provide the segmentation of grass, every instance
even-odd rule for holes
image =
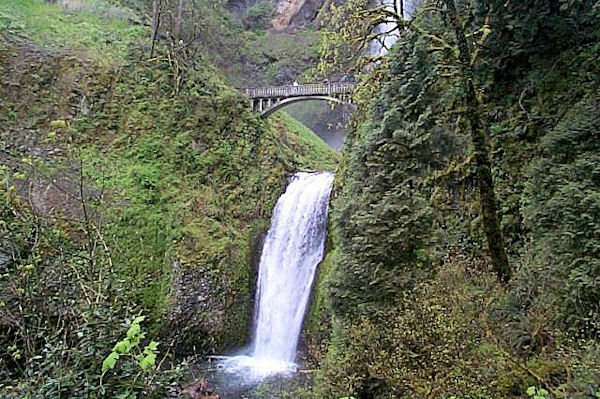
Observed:
[[[130,22],[132,15],[129,11],[112,6],[103,0],[86,0],[78,10],[69,10],[59,5],[47,3],[40,0],[1,0],[0,5],[0,29],[25,37],[41,46],[59,49],[68,49],[72,52],[82,53],[100,63],[107,63],[124,60],[132,43],[143,36],[146,30],[143,26],[135,25]]]
[[[306,165],[317,170],[326,170],[335,171],[339,160],[339,154],[331,147],[306,126],[294,118],[283,112],[277,112],[275,124],[282,123],[287,133],[287,137],[291,142],[292,147],[297,148],[297,155],[301,164]]]

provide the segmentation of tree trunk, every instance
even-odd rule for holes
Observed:
[[[152,38],[151,52],[150,56],[152,59],[154,52],[155,47],[155,43],[157,36],[158,30],[160,22],[160,13],[159,0],[153,0],[153,6],[152,29]]]
[[[479,102],[477,98],[473,82],[473,72],[471,64],[471,54],[462,23],[455,5],[454,0],[444,0],[447,7],[449,20],[453,27],[455,32],[459,53],[459,61],[462,74],[462,83],[465,93],[466,118],[470,132],[472,143],[473,143],[484,228],[488,247],[491,256],[494,269],[500,280],[507,283],[513,273],[505,251],[497,208],[491,169],[488,138],[488,126],[484,123]]]
[[[181,40],[181,27],[183,15],[184,5],[184,0],[179,0],[176,19],[175,20],[173,33],[174,37],[177,41]]]

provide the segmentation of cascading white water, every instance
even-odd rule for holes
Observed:
[[[395,22],[386,22],[378,25],[375,29],[375,33],[383,35],[378,39],[374,39],[371,43],[369,51],[369,54],[373,55],[384,56],[398,39],[400,33]],[[397,2],[402,0],[379,0],[379,4],[391,11],[395,11],[395,6]]]
[[[389,50],[395,42],[399,39],[401,32],[398,28],[398,23],[390,21],[379,24],[375,29],[375,33],[382,34],[382,38],[372,40],[369,47],[369,54],[372,55],[382,56],[386,55]],[[380,5],[393,12],[402,10],[402,17],[406,19],[410,19],[416,7],[420,0],[376,0]]]
[[[266,237],[261,256],[257,288],[253,346],[250,355],[225,358],[221,365],[226,372],[241,374],[245,379],[256,380],[275,374],[290,372],[296,369],[295,361],[296,349],[305,311],[309,300],[311,288],[316,268],[324,255],[328,204],[334,176],[333,173],[312,173],[300,172],[293,176],[285,192],[279,199],[274,210],[270,228]]]

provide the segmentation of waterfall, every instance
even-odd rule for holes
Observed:
[[[375,29],[375,33],[383,33],[383,39],[381,41],[373,39],[370,44],[368,53],[371,55],[377,55],[382,56],[386,55],[390,48],[400,37],[400,32],[395,22],[386,22],[378,25]],[[378,6],[383,6],[391,11],[403,9],[403,19],[410,19],[412,16],[420,0],[377,0]]]
[[[375,39],[371,42],[369,54],[382,56],[386,54],[391,47],[399,38],[399,32],[397,28],[397,24],[394,22],[386,22],[380,24],[376,27],[374,33],[383,34],[383,38],[379,40]],[[394,11],[395,6],[399,0],[379,0],[379,5],[384,7],[391,11]]]
[[[275,374],[293,372],[296,368],[295,362],[296,349],[316,269],[324,255],[328,204],[334,176],[332,172],[310,173],[300,172],[292,177],[285,192],[277,201],[261,255],[257,285],[253,343],[249,355],[225,358],[221,365],[226,372],[240,374],[247,379],[256,380]]]

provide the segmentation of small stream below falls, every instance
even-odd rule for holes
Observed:
[[[256,295],[252,342],[247,351],[236,356],[219,358],[220,379],[241,387],[255,385],[266,378],[276,376],[288,376],[294,374],[298,367],[296,363],[296,350],[316,270],[324,255],[327,224],[328,205],[334,177],[334,173],[326,172],[318,173],[300,172],[292,176],[284,193],[278,200],[273,212],[270,228],[265,239],[260,261]]]

